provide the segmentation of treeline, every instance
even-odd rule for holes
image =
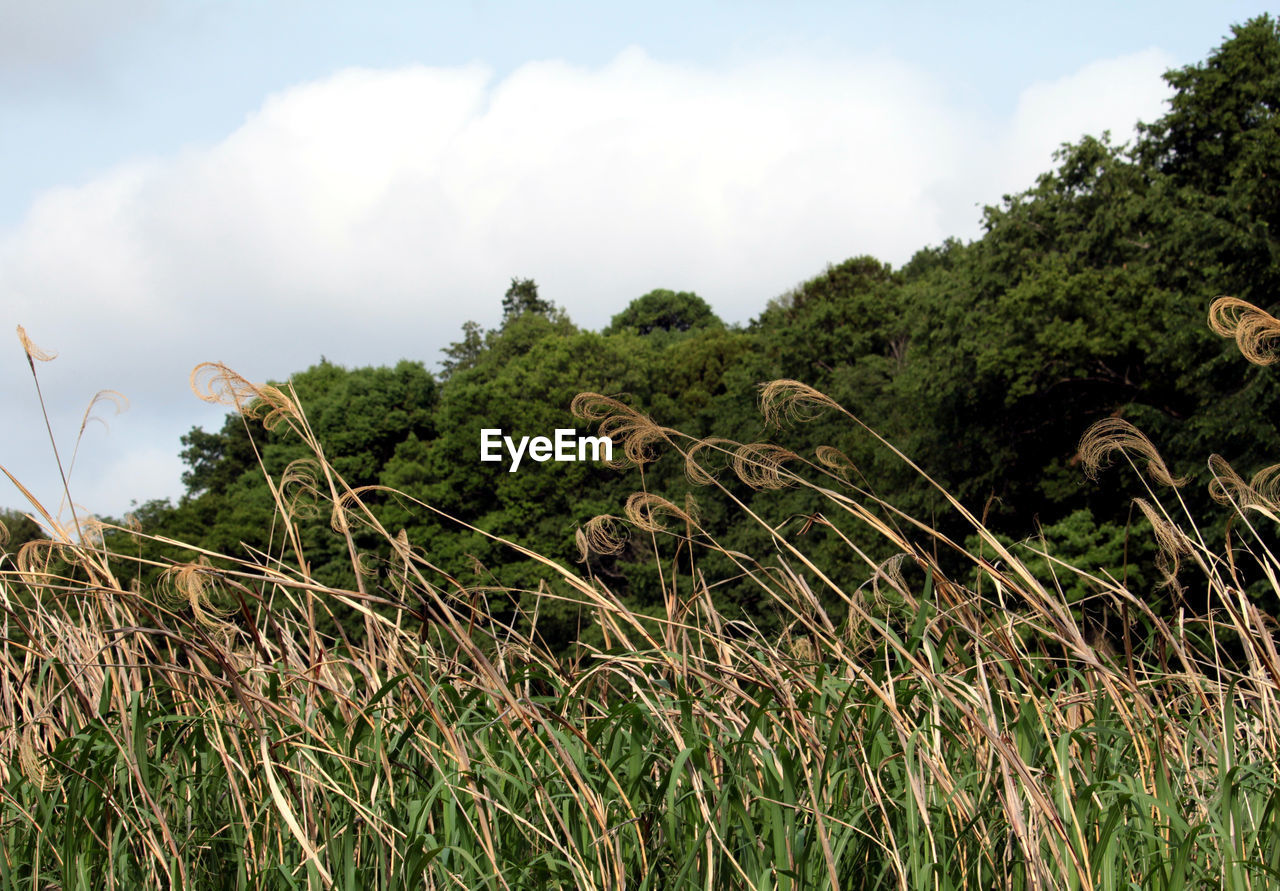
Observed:
[[[1103,133],[1066,146],[1032,188],[985,209],[981,239],[926,248],[899,270],[865,255],[835,265],[769,304],[749,325],[725,325],[696,294],[658,289],[635,300],[602,331],[583,330],[526,278],[513,280],[498,328],[467,324],[434,374],[423,361],[403,361],[393,367],[346,369],[323,361],[290,380],[328,459],[351,487],[363,487],[378,516],[478,598],[491,582],[535,591],[547,574],[509,549],[421,507],[417,501],[567,563],[579,558],[574,532],[597,514],[616,514],[640,484],[678,504],[696,506],[700,523],[729,551],[767,551],[761,529],[732,522],[731,497],[758,507],[787,535],[800,537],[821,565],[867,575],[821,521],[809,492],[769,492],[767,501],[727,470],[720,489],[690,482],[677,455],[657,455],[639,474],[590,463],[528,463],[518,472],[478,460],[481,427],[530,436],[586,425],[569,414],[570,400],[584,390],[618,397],[667,428],[747,443],[772,438],[811,460],[817,446],[833,446],[849,457],[853,482],[908,513],[946,523],[942,501],[901,460],[844,420],[828,416],[782,431],[766,430],[754,396],[758,382],[790,377],[822,390],[896,445],[975,511],[1015,539],[1039,534],[1063,556],[1146,583],[1155,597],[1173,596],[1152,568],[1153,546],[1132,506],[1133,479],[1090,482],[1077,464],[1082,431],[1102,417],[1124,418],[1151,435],[1175,472],[1193,478],[1182,494],[1210,533],[1222,534],[1208,491],[1207,457],[1218,453],[1246,476],[1277,455],[1280,392],[1274,370],[1253,367],[1205,325],[1209,303],[1227,293],[1269,309],[1276,302],[1280,213],[1280,29],[1267,15],[1241,26],[1203,62],[1165,75],[1175,92],[1168,112],[1122,145]],[[183,438],[186,494],[177,502],[149,502],[137,514],[145,532],[227,553],[258,552],[265,563],[286,544],[259,461],[306,518],[309,490],[326,486],[308,473],[306,446],[234,414],[214,433],[195,428]],[[632,539],[620,554],[591,556],[590,570],[641,608],[660,608],[662,591],[650,541]],[[354,585],[346,541],[331,530],[327,509],[298,525],[313,575],[329,584]],[[764,626],[776,622],[732,566],[700,565],[727,610]],[[541,599],[538,631],[559,642],[574,639],[580,616]],[[144,552],[157,560],[191,558],[151,542]],[[380,561],[376,538],[356,531],[356,544]]]

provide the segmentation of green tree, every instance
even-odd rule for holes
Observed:
[[[456,371],[472,367],[479,357],[485,345],[485,333],[483,327],[476,321],[468,321],[463,324],[463,336],[461,341],[453,342],[441,351],[447,356],[441,363],[441,380],[446,379]]]
[[[1264,305],[1273,305],[1280,282],[1280,241],[1280,104],[1280,23],[1266,14],[1232,28],[1232,37],[1211,53],[1205,62],[1168,72],[1164,78],[1176,90],[1169,113],[1143,128],[1136,154],[1145,167],[1161,174],[1160,185],[1185,222],[1168,232],[1168,249],[1190,262],[1212,258],[1215,274],[1228,292]],[[1202,267],[1187,267],[1193,278]]]
[[[38,523],[21,511],[9,509],[0,509],[0,553],[16,553],[27,541],[42,540],[48,537]]]
[[[632,301],[626,309],[612,318],[610,325],[602,333],[612,334],[630,330],[641,335],[647,335],[655,331],[674,332],[683,332],[706,327],[722,327],[723,323],[704,300],[693,292],[676,292],[665,289],[656,289]]]
[[[557,428],[587,429],[568,411],[572,399],[580,392],[628,393],[640,403],[648,398],[653,357],[637,337],[609,338],[535,315],[516,318],[492,339],[474,366],[454,373],[441,392],[434,440],[403,441],[381,476],[383,482],[484,531],[509,538],[570,566],[576,558],[575,529],[597,514],[618,512],[633,483],[598,462],[537,463],[526,459],[518,472],[509,472],[509,460],[493,463],[480,461],[480,430],[497,429],[514,438],[552,435]],[[540,582],[555,584],[555,576],[536,563],[477,534],[407,504],[401,505],[388,503],[383,516],[391,528],[406,527],[411,541],[424,543],[433,562],[473,585],[501,584],[534,591]],[[575,638],[579,611],[553,601],[539,605],[539,630],[546,639],[562,645]],[[500,613],[509,615],[514,604],[493,604]]]
[[[538,287],[533,279],[523,279],[512,277],[511,284],[503,298],[503,316],[505,322],[526,313],[550,314],[554,309],[554,304],[538,296]]]
[[[1090,422],[1111,415],[1128,418],[1150,434],[1177,472],[1199,476],[1183,497],[1198,516],[1217,516],[1204,493],[1206,456],[1217,451],[1247,472],[1271,462],[1277,440],[1280,389],[1268,369],[1251,368],[1204,324],[1209,304],[1218,293],[1238,293],[1269,306],[1276,276],[1272,193],[1280,161],[1274,89],[1280,78],[1280,44],[1275,23],[1264,17],[1239,28],[1204,64],[1169,73],[1175,93],[1169,114],[1143,128],[1136,144],[1115,146],[1105,134],[1066,146],[1034,187],[986,210],[984,238],[969,246],[924,255],[903,270],[904,286],[899,296],[909,327],[909,358],[885,392],[912,406],[919,421],[903,440],[909,450],[975,508],[990,503],[998,521],[1016,536],[1028,534],[1036,517],[1048,527],[1087,507],[1100,524],[1125,522],[1128,487],[1088,485],[1076,462],[1075,445]]]
[[[775,300],[745,329],[724,326],[696,294],[658,289],[636,299],[599,334],[580,330],[527,279],[514,278],[503,300],[503,324],[491,331],[469,322],[445,354],[440,387],[419,364],[349,372],[323,363],[294,379],[332,465],[353,485],[388,484],[449,511],[464,521],[565,561],[573,559],[573,528],[596,513],[616,513],[637,480],[597,466],[533,464],[516,474],[478,460],[480,427],[536,436],[576,424],[566,410],[574,394],[587,389],[624,398],[665,426],[747,442],[780,436],[765,429],[751,397],[758,382],[783,377],[806,381],[833,396],[1015,540],[1042,529],[1049,544],[1087,560],[1125,560],[1130,524],[1127,486],[1087,484],[1075,454],[1081,432],[1099,417],[1124,416],[1150,433],[1178,473],[1193,471],[1217,451],[1246,474],[1271,461],[1279,438],[1280,385],[1273,369],[1256,369],[1204,326],[1210,300],[1230,292],[1270,307],[1277,283],[1280,43],[1276,22],[1265,16],[1241,26],[1203,62],[1168,74],[1175,93],[1168,115],[1143,126],[1133,145],[1117,145],[1104,133],[1062,147],[1052,171],[985,212],[983,238],[926,248],[898,271],[872,257],[851,257]],[[275,476],[302,452],[283,436],[247,429],[237,417],[217,432],[194,430],[183,439],[188,494],[178,506],[147,505],[147,517],[217,549],[270,545],[271,496],[259,478],[258,457]],[[837,446],[853,461],[857,484],[963,540],[965,533],[935,492],[895,455],[846,419],[829,416],[780,434],[787,445],[809,456],[818,445]],[[469,584],[536,584],[549,578],[544,570],[472,532],[446,526],[427,511],[391,500],[376,508]],[[707,528],[727,549],[766,552],[772,543],[715,489],[690,486],[682,463],[670,455],[645,468],[644,485],[678,502],[693,488]],[[807,493],[788,490],[760,498],[725,472],[728,492],[803,542],[820,564],[856,578],[866,566],[839,563],[850,551],[809,520],[817,506]],[[589,564],[636,604],[656,605],[656,583],[643,542],[621,555]],[[347,558],[318,521],[304,539],[317,572],[340,574]],[[717,596],[763,626],[773,623],[742,580],[716,586]],[[545,632],[563,643],[573,638],[577,614],[545,602]],[[1183,495],[1194,511],[1210,509],[1202,489]],[[489,569],[467,570],[473,557]]]
[[[295,470],[283,494],[295,506],[307,558],[316,579],[350,588],[355,582],[346,543],[329,526],[328,486],[308,447],[284,424],[268,432],[256,421],[231,413],[217,433],[195,428],[183,437],[187,492],[177,505],[148,504],[146,531],[196,543],[216,552],[242,556],[247,549],[278,555],[284,538],[275,519],[277,506],[263,475],[265,471],[278,485],[291,467]],[[434,411],[438,395],[436,381],[420,362],[405,361],[393,367],[349,369],[324,361],[290,378],[308,422],[322,445],[329,464],[350,487],[374,486],[404,440],[429,440],[435,436]],[[375,552],[382,546],[376,538],[363,533],[358,544]]]

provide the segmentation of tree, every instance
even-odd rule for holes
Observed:
[[[859,364],[865,359],[878,366],[901,359],[907,348],[900,322],[900,282],[889,265],[865,255],[845,260],[773,301],[752,327],[765,334],[762,346],[776,361],[776,376],[799,379],[822,387],[829,385],[836,366]],[[843,394],[832,393],[838,400]]]
[[[613,334],[629,329],[644,336],[656,331],[683,332],[706,327],[722,327],[723,323],[704,300],[693,292],[676,292],[665,289],[656,289],[636,299],[622,312],[614,316],[602,333]]]
[[[1166,73],[1165,78],[1176,90],[1169,113],[1144,128],[1136,153],[1143,164],[1159,174],[1187,223],[1170,234],[1169,248],[1181,255],[1204,254],[1207,248],[1219,263],[1225,291],[1265,306],[1274,304],[1280,283],[1280,68],[1280,23],[1265,14],[1231,30],[1233,35],[1201,63]]]
[[[507,462],[480,462],[479,435],[481,428],[496,428],[513,437],[553,435],[557,428],[587,429],[568,410],[572,400],[579,392],[632,393],[639,402],[648,399],[654,349],[636,337],[608,337],[556,322],[536,313],[523,313],[491,337],[475,365],[452,375],[442,389],[434,421],[439,433],[431,442],[405,440],[382,472],[381,481],[480,529],[509,538],[569,566],[577,555],[574,530],[597,514],[617,512],[634,484],[599,462],[524,462],[518,472],[509,472]],[[389,529],[406,528],[411,541],[429,547],[432,562],[468,584],[492,585],[497,578],[503,586],[534,591],[540,582],[557,585],[557,576],[535,561],[412,506],[388,502],[381,514]],[[576,636],[580,610],[552,600],[538,606],[539,633],[555,645],[566,645]],[[509,616],[514,604],[493,602],[494,610]]]
[[[599,334],[581,331],[527,279],[513,278],[503,301],[503,323],[489,332],[470,322],[446,352],[440,389],[419,364],[349,372],[324,363],[293,379],[332,465],[351,483],[398,487],[483,529],[507,535],[554,559],[573,560],[573,528],[595,513],[616,513],[637,481],[594,464],[526,465],[517,474],[477,459],[480,427],[538,436],[575,423],[565,408],[582,389],[623,397],[666,427],[750,442],[779,435],[764,429],[751,397],[759,381],[795,377],[826,392],[913,458],[944,486],[1015,539],[1041,528],[1058,552],[1103,562],[1132,556],[1127,487],[1087,485],[1075,459],[1081,433],[1098,417],[1122,416],[1148,431],[1178,474],[1196,471],[1216,451],[1247,475],[1271,461],[1280,435],[1280,375],[1252,367],[1204,326],[1208,303],[1224,291],[1269,305],[1280,288],[1280,255],[1273,232],[1280,223],[1280,30],[1264,16],[1241,27],[1203,63],[1167,75],[1176,92],[1167,115],[1143,127],[1134,145],[1116,145],[1106,133],[1065,145],[1035,185],[985,210],[982,239],[922,250],[900,271],[866,255],[840,263],[772,302],[748,328],[725,327],[695,293],[655,290],[633,301]],[[248,433],[237,416],[219,432],[192,431],[183,439],[188,495],[179,506],[148,505],[147,517],[215,550],[269,545],[271,498],[261,479],[254,444],[274,476],[303,451],[281,434]],[[808,456],[819,445],[836,446],[852,460],[861,486],[962,541],[968,530],[917,473],[855,424],[833,414],[782,433],[784,444]],[[469,571],[471,556],[496,571],[501,584],[529,587],[553,579],[538,565],[412,506],[389,501],[375,506],[391,530],[401,527],[467,584],[490,585],[493,576]],[[780,529],[805,528],[804,548],[826,567],[855,575],[847,547],[803,520],[822,507],[801,489],[771,493],[761,500],[728,472],[721,475],[731,494]],[[752,554],[771,545],[771,533],[741,521],[741,511],[713,487],[694,487],[706,530],[728,549]],[[591,565],[641,608],[656,595],[651,556],[634,550]],[[679,503],[690,489],[683,462],[670,455],[645,468],[644,485]],[[303,532],[317,576],[340,573],[347,559],[321,520]],[[765,628],[769,623],[749,584],[722,577],[715,595]],[[546,602],[543,629],[566,643],[576,632],[577,613]],[[1203,488],[1181,495],[1197,517],[1212,515]],[[874,559],[877,541],[856,541]]]
[[[485,346],[485,333],[483,327],[476,321],[468,321],[463,324],[463,337],[461,341],[453,342],[441,351],[447,356],[441,363],[441,379],[446,379],[457,371],[474,366]]]
[[[975,507],[996,495],[1003,520],[1025,531],[1036,514],[1048,525],[1087,505],[1102,523],[1128,508],[1122,489],[1085,486],[1073,461],[1078,437],[1093,420],[1110,415],[1124,416],[1148,431],[1180,473],[1201,471],[1207,456],[1215,451],[1251,470],[1268,461],[1277,440],[1280,391],[1274,376],[1248,366],[1204,325],[1209,303],[1219,293],[1236,293],[1269,305],[1280,282],[1276,240],[1280,144],[1276,137],[1280,104],[1280,31],[1265,16],[1241,27],[1203,63],[1168,73],[1176,92],[1167,115],[1143,127],[1135,145],[1114,145],[1105,134],[1065,146],[1035,186],[985,211],[985,236],[940,266],[930,258],[901,296],[913,355],[892,385],[921,419],[910,450]],[[1185,494],[1193,509],[1211,513],[1202,489]]]
[[[149,504],[147,532],[199,544],[215,552],[243,555],[245,546],[269,553],[279,552],[281,537],[275,518],[277,505],[263,476],[264,471],[278,484],[287,476],[292,480],[282,494],[301,508],[294,514],[316,580],[350,587],[354,579],[345,540],[333,533],[323,500],[329,496],[324,477],[306,473],[303,462],[315,459],[309,448],[285,424],[268,431],[255,421],[232,413],[216,433],[195,428],[183,437],[187,492],[178,505]],[[432,440],[438,384],[422,363],[405,360],[392,367],[348,369],[325,361],[291,377],[292,385],[330,466],[352,488],[378,484],[383,470],[405,440]],[[383,544],[361,531],[359,545],[375,551]],[[318,514],[307,507],[312,502],[321,508]],[[290,466],[305,473],[285,473]]]
[[[555,309],[554,303],[538,297],[538,287],[533,279],[521,279],[512,277],[511,284],[503,298],[503,313],[504,323],[526,313],[549,314]]]
[[[15,553],[28,541],[44,539],[48,537],[39,525],[26,514],[20,511],[8,509],[0,509],[0,552]]]
[[[1176,90],[1169,112],[1154,123],[1143,125],[1139,154],[1143,161],[1175,179],[1179,185],[1191,185],[1208,194],[1221,194],[1277,165],[1277,114],[1280,110],[1280,23],[1265,14],[1231,29],[1233,36],[1210,54],[1205,62],[1166,72],[1164,79]],[[1277,211],[1274,207],[1258,209]]]

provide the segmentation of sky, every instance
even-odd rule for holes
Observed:
[[[530,277],[581,326],[598,329],[636,297],[656,288],[696,291],[728,322],[747,322],[772,298],[849,257],[867,253],[899,266],[923,246],[980,237],[982,207],[1033,185],[1061,144],[1109,129],[1118,142],[1164,111],[1169,94],[1162,72],[1200,61],[1240,23],[1267,10],[1247,3],[1075,2],[1068,9],[1021,3],[667,3],[353,2],[285,0],[0,0],[0,322],[0,417],[0,465],[53,512],[64,496],[50,429],[75,503],[86,511],[119,518],[138,502],[181,495],[180,436],[194,426],[219,427],[226,411],[193,396],[187,375],[198,362],[221,360],[252,381],[282,380],[322,359],[353,367],[419,359],[432,368],[468,319],[494,326],[510,279]],[[56,359],[35,364],[39,391],[15,328]],[[0,476],[0,506],[29,510],[20,489]],[[122,393],[120,400],[93,400],[103,389]]]

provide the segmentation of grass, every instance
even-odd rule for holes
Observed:
[[[636,614],[596,578],[525,551],[555,578],[536,595],[574,600],[587,609],[605,645],[564,657],[538,643],[535,614],[505,626],[484,608],[485,591],[463,591],[408,542],[380,526],[366,491],[351,491],[330,466],[291,393],[252,386],[225,369],[212,367],[214,395],[293,429],[313,447],[315,478],[328,497],[337,536],[363,525],[381,532],[390,558],[354,590],[327,589],[309,578],[285,484],[273,480],[284,538],[273,557],[193,554],[152,589],[132,583],[138,558],[105,550],[102,530],[82,516],[54,543],[29,545],[0,564],[0,888],[879,888],[1262,889],[1280,882],[1280,667],[1273,622],[1241,595],[1245,562],[1276,584],[1278,564],[1257,537],[1228,551],[1204,543],[1172,490],[1149,488],[1144,501],[1176,578],[1209,608],[1165,617],[1113,579],[1061,564],[1032,547],[1008,548],[953,499],[981,546],[968,552],[845,479],[846,461],[832,448],[807,459],[777,446],[691,440],[601,396],[580,396],[574,409],[623,442],[634,459],[657,447],[685,454],[692,481],[718,488],[717,467],[761,489],[808,486],[828,507],[810,521],[843,538],[865,570],[832,578],[790,537],[743,503],[740,520],[768,528],[776,551],[752,557],[723,550],[685,509],[646,491],[579,533],[584,552],[614,550],[625,533],[652,538],[664,569],[665,614]],[[711,550],[730,558],[789,621],[773,638],[720,615],[698,556]],[[771,417],[845,411],[821,394],[785,380],[763,388],[762,404]],[[1102,641],[1041,567],[1090,578],[1092,614],[1109,614],[1122,630]],[[1090,460],[1159,461],[1139,433],[1112,425],[1086,442]],[[1219,495],[1237,512],[1240,529],[1275,517],[1262,494],[1221,467]],[[901,556],[881,564],[858,552],[847,532],[857,524],[875,529]],[[364,633],[332,640],[317,631],[331,612],[363,615]],[[32,498],[47,528],[62,527]]]

